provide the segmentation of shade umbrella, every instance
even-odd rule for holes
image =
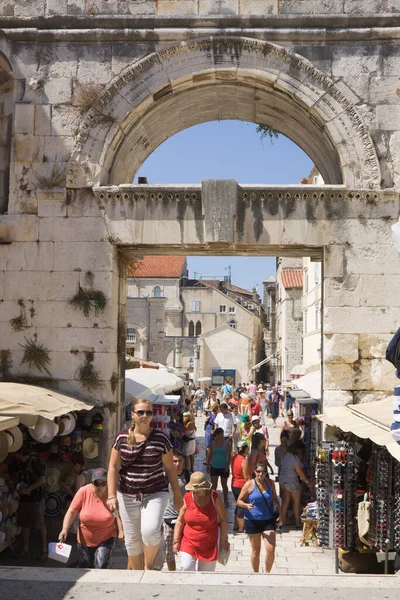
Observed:
[[[301,377],[296,380],[296,384],[298,388],[305,391],[313,398],[317,400],[321,400],[321,370],[318,370],[307,374]]]
[[[163,395],[168,394],[173,391],[181,389],[184,385],[184,381],[179,377],[172,373],[163,370],[143,369],[133,369],[125,371],[125,393],[134,398],[143,398],[151,400],[153,396]]]
[[[199,382],[208,382],[212,381],[212,378],[210,377],[201,377],[196,380]]]

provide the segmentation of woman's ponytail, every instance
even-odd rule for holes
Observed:
[[[134,420],[131,427],[130,427],[128,436],[127,441],[128,448],[130,448],[134,447],[136,442],[134,433],[135,429],[135,424]]]

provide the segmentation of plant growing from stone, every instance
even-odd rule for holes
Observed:
[[[115,393],[117,389],[119,381],[119,377],[118,373],[114,372],[113,373],[110,379],[110,383],[112,392]]]
[[[1,379],[4,381],[10,381],[12,377],[11,371],[12,365],[11,351],[9,349],[5,349],[0,351],[0,365]]]
[[[21,364],[27,363],[29,368],[35,367],[41,372],[46,371],[51,377],[51,372],[47,369],[51,362],[49,354],[50,351],[42,344],[37,341],[37,334],[34,334],[31,339],[25,338],[26,344],[19,344],[24,350],[24,354],[22,359]]]
[[[75,89],[73,97],[73,103],[78,110],[80,115],[84,115],[88,110],[92,106],[99,96],[104,86],[99,84],[89,83],[78,83]]]
[[[100,379],[98,371],[95,368],[93,364],[94,358],[94,352],[85,352],[85,361],[83,365],[79,368],[78,373],[78,377],[83,387],[90,392],[92,392],[99,388],[100,384]]]
[[[40,175],[36,174],[36,178],[38,182],[39,186],[47,188],[59,187],[65,184],[66,175],[65,170],[61,167],[54,163],[50,174]]]
[[[68,302],[73,306],[80,309],[87,318],[93,309],[96,316],[97,316],[104,311],[107,302],[105,295],[101,291],[97,290],[83,288],[79,285],[78,293]]]
[[[28,327],[28,325],[26,317],[25,306],[24,301],[21,299],[17,301],[20,308],[20,315],[11,319],[10,324],[13,330],[17,332],[18,332]]]

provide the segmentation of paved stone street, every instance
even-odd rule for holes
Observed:
[[[289,530],[277,535],[276,560],[272,570],[272,574],[334,574],[334,551],[319,548],[310,543],[310,546],[300,547],[301,531]],[[230,506],[228,510],[229,532],[229,538],[231,546],[231,553],[229,562],[225,567],[217,563],[217,571],[251,573],[250,556],[251,552],[250,543],[245,534],[233,534],[233,516],[235,504],[233,496],[230,491]],[[201,471],[205,468],[203,464],[204,458],[204,418],[197,418],[197,440],[200,453],[196,456],[195,469]],[[269,428],[270,442],[270,461],[273,466],[274,449],[279,442],[280,426],[283,420],[280,416],[277,428],[273,429],[271,424]],[[112,568],[126,568],[126,556],[124,550],[117,548],[113,555]],[[260,572],[264,572],[265,549],[261,552]],[[179,558],[177,564],[179,570]]]

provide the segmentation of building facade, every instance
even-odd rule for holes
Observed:
[[[250,378],[252,366],[262,358],[262,325],[263,309],[259,298],[255,291],[250,292],[232,284],[229,278],[225,280],[194,280],[188,278],[186,257],[151,256],[132,263],[128,269],[127,278],[127,348],[129,353],[137,357],[154,361],[189,372],[193,371],[196,355],[199,351],[196,376],[211,376],[210,368],[224,368],[237,369],[246,380]],[[229,330],[237,331],[242,336],[234,336],[237,341],[231,362],[226,366],[228,356],[224,340],[231,337]],[[204,341],[200,345],[200,351],[195,349],[200,339]],[[211,359],[210,343],[214,348]]]

